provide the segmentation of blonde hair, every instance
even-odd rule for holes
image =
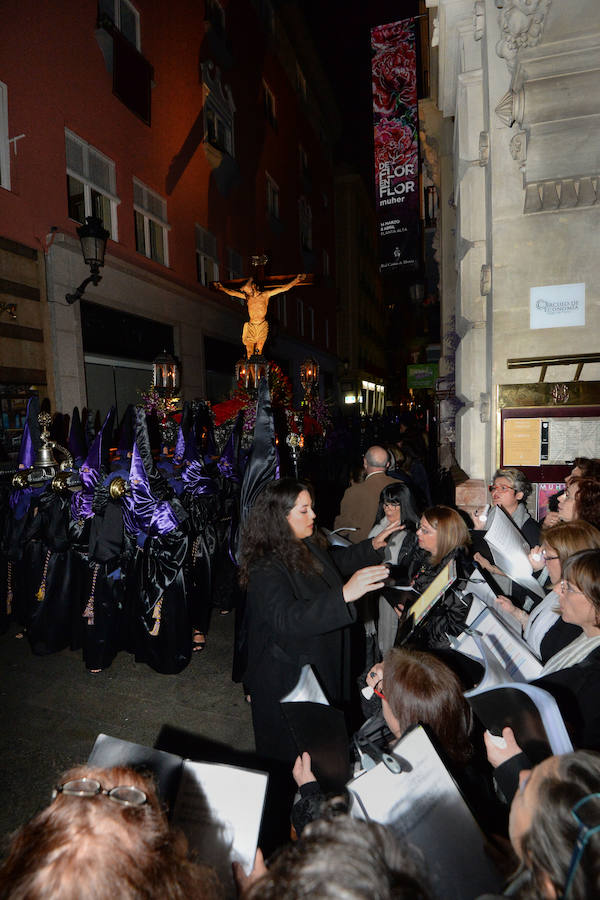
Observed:
[[[581,550],[590,549],[600,549],[600,531],[588,522],[579,519],[574,521],[560,523],[542,532],[543,541],[556,551],[562,568],[567,558]]]

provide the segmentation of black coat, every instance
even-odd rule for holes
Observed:
[[[253,720],[257,752],[263,756],[292,762],[298,753],[281,712],[279,702],[296,684],[303,664],[311,664],[332,706],[344,707],[350,699],[350,626],[357,619],[354,604],[346,604],[341,591],[346,579],[358,569],[381,562],[381,554],[373,550],[371,539],[346,548],[323,549],[311,539],[306,544],[322,566],[322,571],[307,574],[290,570],[275,555],[261,559],[251,568],[248,586],[245,623],[248,659],[244,682],[251,695]]]
[[[556,700],[569,732],[574,748],[600,750],[600,704],[598,700],[600,693],[600,647],[595,647],[584,660],[570,667],[550,673],[537,679],[532,683],[551,693]]]
[[[425,618],[422,623],[410,637],[409,645],[427,650],[448,648],[447,634],[457,636],[464,628],[469,608],[451,587]],[[434,579],[451,560],[456,562],[457,581],[454,585],[455,589],[463,587],[471,572],[472,565],[461,548],[455,548],[438,563],[434,565],[430,562],[430,554],[420,549],[416,552],[409,567],[409,575],[412,579],[412,588],[420,595],[427,589]]]

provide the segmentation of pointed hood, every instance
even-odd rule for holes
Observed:
[[[178,427],[177,436],[173,457],[173,463],[180,466],[183,461],[187,439],[190,431],[192,420],[191,411],[189,403],[186,400],[183,405],[181,420]]]
[[[109,471],[109,452],[115,415],[115,408],[111,407],[102,426],[94,440],[85,460],[80,467],[79,474],[83,487],[81,491],[74,494],[71,500],[71,514],[73,519],[82,519],[89,518],[92,514],[92,504],[94,491],[99,480],[102,470]]]
[[[243,428],[244,415],[241,410],[237,416],[235,424],[219,459],[217,464],[220,474],[224,477],[237,482],[241,481],[240,454],[242,432]]]
[[[29,399],[27,407],[26,420],[20,446],[18,460],[18,469],[30,468],[34,462],[41,443],[38,417],[40,410],[39,399],[36,394]]]
[[[68,440],[68,448],[74,459],[76,466],[80,466],[87,454],[87,446],[83,428],[78,407],[74,407],[72,415],[70,429]]]
[[[129,404],[122,419],[118,444],[117,456],[122,459],[127,459],[132,450],[135,436],[135,407],[131,404]]]
[[[266,483],[280,478],[279,464],[279,457],[275,441],[275,433],[273,412],[267,378],[262,378],[259,383],[254,439],[247,461],[242,482],[240,501],[240,517],[243,524],[258,495]]]
[[[166,480],[157,467],[153,456],[148,429],[149,421],[144,409],[140,407],[135,407],[135,445],[137,445],[138,452],[146,471],[152,493],[157,499],[164,499],[172,496],[172,492]]]
[[[123,503],[123,520],[126,528],[131,535],[140,532],[152,535],[165,534],[177,528],[179,523],[171,506],[167,501],[159,501],[153,496],[145,464],[136,439],[132,455],[129,481],[131,493],[124,496]]]

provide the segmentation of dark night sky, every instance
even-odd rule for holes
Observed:
[[[314,38],[319,55],[333,85],[342,117],[342,137],[336,150],[336,162],[351,162],[363,173],[368,189],[372,188],[373,133],[372,129],[370,55],[370,28],[376,25],[392,22],[418,14],[418,0],[336,0],[300,0],[300,4]]]

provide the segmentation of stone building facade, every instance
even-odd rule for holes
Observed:
[[[515,360],[592,356],[600,349],[600,5],[596,0],[427,0],[432,38],[432,99],[424,104],[426,152],[434,157],[440,195],[439,250],[444,348],[440,383],[441,417],[454,441],[457,461],[469,476],[484,485],[499,462],[499,399],[503,386],[538,382],[543,374],[554,382],[595,381],[600,378],[599,363],[555,365],[542,374],[542,364],[519,367]],[[583,292],[585,297],[584,321],[565,316],[542,322],[535,318],[536,288],[556,288],[564,312],[572,301],[573,285],[585,285],[577,294],[580,314]]]

